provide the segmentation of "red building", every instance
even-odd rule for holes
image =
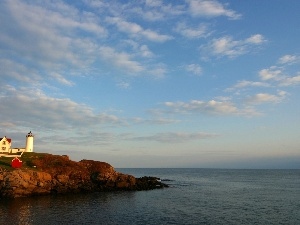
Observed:
[[[11,165],[12,165],[13,168],[18,168],[22,167],[22,161],[17,157],[15,157],[12,161]]]

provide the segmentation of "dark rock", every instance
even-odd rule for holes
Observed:
[[[66,156],[61,156],[45,154],[45,156],[40,158],[35,158],[29,163],[38,169],[23,168],[10,171],[5,170],[0,167],[0,197],[6,197],[11,198],[38,195],[55,194],[102,191],[111,191],[124,190],[128,191],[139,190],[149,190],[167,187],[167,185],[160,182],[159,178],[153,177],[148,177],[136,178],[131,175],[119,173],[108,163],[90,160],[82,160],[79,162],[72,161]]]
[[[145,177],[137,178],[136,181],[136,189],[139,190],[149,190],[161,188],[168,187],[168,185],[161,182],[160,183],[160,179],[156,177],[151,177],[143,176]]]

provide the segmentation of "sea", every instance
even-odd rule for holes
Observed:
[[[43,225],[54,224],[94,224],[117,225],[154,224],[152,225],[169,224],[187,225],[192,224],[206,224],[210,225],[227,224],[244,225],[242,224],[268,225],[275,224],[300,225],[300,170],[254,170],[222,169],[150,169],[115,169],[120,172],[133,175],[137,177],[148,176],[158,177],[171,187],[167,188],[147,191],[111,192],[106,192],[82,194],[74,194],[50,196],[38,196],[34,197],[0,200],[0,224],[7,225],[32,225],[39,224]]]

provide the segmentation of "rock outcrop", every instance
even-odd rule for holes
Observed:
[[[135,178],[134,176],[120,173],[118,172],[108,163],[90,160],[82,160],[79,162],[72,161],[66,156],[60,156],[45,154],[44,157],[33,159],[27,162],[28,166],[23,168],[10,170],[4,169],[0,167],[0,197],[6,197],[11,198],[38,195],[72,193],[86,192],[103,191],[128,190],[128,191],[141,190],[147,190],[167,187],[167,185],[160,182],[158,178],[150,177]]]

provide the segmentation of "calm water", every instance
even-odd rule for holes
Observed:
[[[60,196],[46,196],[8,200],[0,200],[0,224],[82,224],[213,224],[295,224],[300,225],[300,170],[225,170],[203,169],[117,169],[118,171],[134,175],[138,177],[146,175],[158,176],[172,187],[166,189],[136,192],[97,193]]]

